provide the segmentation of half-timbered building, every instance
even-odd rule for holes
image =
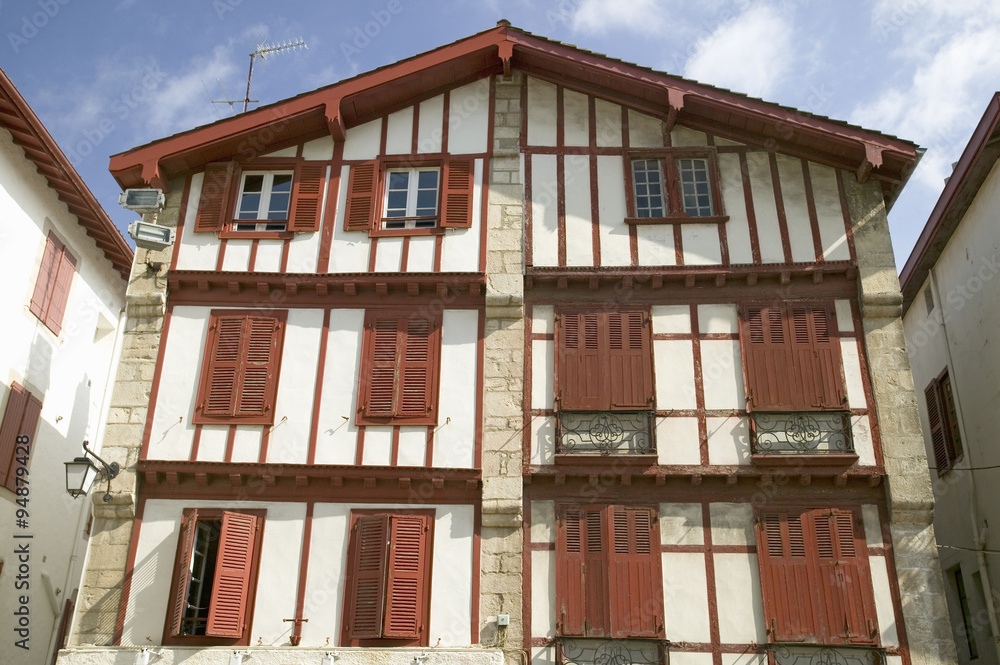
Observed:
[[[121,392],[121,409],[144,409],[142,430],[111,430],[106,445],[135,471],[113,482],[121,506],[135,502],[135,522],[108,515],[99,527],[117,540],[92,545],[92,562],[107,551],[118,563],[89,570],[67,663],[110,663],[129,648],[169,662],[468,662],[729,664],[751,662],[939,663],[954,657],[950,633],[936,618],[943,592],[936,559],[923,454],[899,317],[901,306],[884,215],[920,155],[907,141],[625,63],[532,35],[501,22],[497,27],[387,67],[111,157],[111,171],[123,187],[153,186],[168,192],[160,222],[177,228],[173,247],[149,259],[164,265],[143,283],[153,304],[134,347],[148,349],[153,378]]]

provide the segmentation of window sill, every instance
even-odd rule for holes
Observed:
[[[558,453],[554,455],[555,464],[566,466],[598,466],[607,467],[610,462],[619,465],[642,467],[650,467],[658,464],[658,455],[654,452],[649,454],[602,454]]]
[[[636,217],[625,217],[624,222],[630,225],[649,225],[672,224],[684,224],[686,223],[695,224],[727,223],[729,219],[729,215],[716,216],[694,217],[686,215],[672,215],[674,216],[644,218]]]
[[[751,461],[755,466],[784,467],[850,467],[857,463],[859,456],[855,453],[824,453],[802,454],[768,454],[756,453],[751,455]]]
[[[438,424],[436,414],[430,416],[418,418],[388,417],[382,418],[358,414],[355,420],[355,426],[370,426],[374,427],[387,426],[435,426]]]
[[[284,240],[293,238],[296,233],[287,231],[240,231],[224,230],[219,233],[220,239],[279,239]]]
[[[447,229],[439,227],[431,228],[407,229],[381,229],[369,231],[369,237],[393,237],[416,236],[431,236],[444,235]]]
[[[191,423],[197,425],[274,425],[274,420],[273,412],[262,416],[221,416],[205,415],[197,412],[193,415]]]

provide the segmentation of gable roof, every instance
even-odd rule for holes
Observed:
[[[993,97],[948,180],[917,241],[900,273],[900,280],[903,297],[903,313],[907,311],[928,274],[937,261],[1000,155],[1000,92],[996,92]]]
[[[0,69],[0,125],[12,135],[14,143],[20,146],[28,159],[32,161],[51,187],[103,252],[105,257],[126,280],[129,276],[134,253],[119,231],[53,138],[2,69]]]
[[[887,201],[891,204],[922,154],[915,144],[895,137],[668,74],[535,35],[500,20],[497,27],[337,83],[114,155],[110,162],[111,172],[123,187],[147,185],[164,186],[168,177],[219,159],[260,154],[265,146],[327,134],[342,140],[345,129],[403,105],[475,79],[516,68],[532,76],[590,92],[650,114],[725,137],[857,172],[862,181],[870,176],[880,181]]]

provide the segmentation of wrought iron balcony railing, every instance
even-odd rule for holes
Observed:
[[[560,637],[556,639],[557,658],[556,662],[560,665],[668,665],[668,641],[651,639],[597,639]]]
[[[586,412],[572,412],[562,411],[557,414],[558,428],[556,442],[556,454],[591,455],[652,455],[656,453],[653,435],[653,411],[628,412],[608,411]]]
[[[850,413],[845,411],[812,411],[808,412],[751,412],[752,454],[771,455],[850,454],[854,453]]]
[[[771,661],[776,665],[885,665],[886,661],[885,649],[870,647],[847,647],[784,645],[774,645],[770,647],[771,655]]]

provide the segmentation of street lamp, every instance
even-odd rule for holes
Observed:
[[[110,502],[110,480],[117,476],[120,471],[119,463],[114,462],[108,464],[87,447],[88,442],[84,440],[83,445],[85,456],[81,457],[76,457],[73,461],[65,463],[66,469],[66,490],[74,499],[89,492],[92,485],[100,476],[108,479],[108,489],[103,498],[103,502]],[[85,454],[88,454],[104,467],[100,468]]]

